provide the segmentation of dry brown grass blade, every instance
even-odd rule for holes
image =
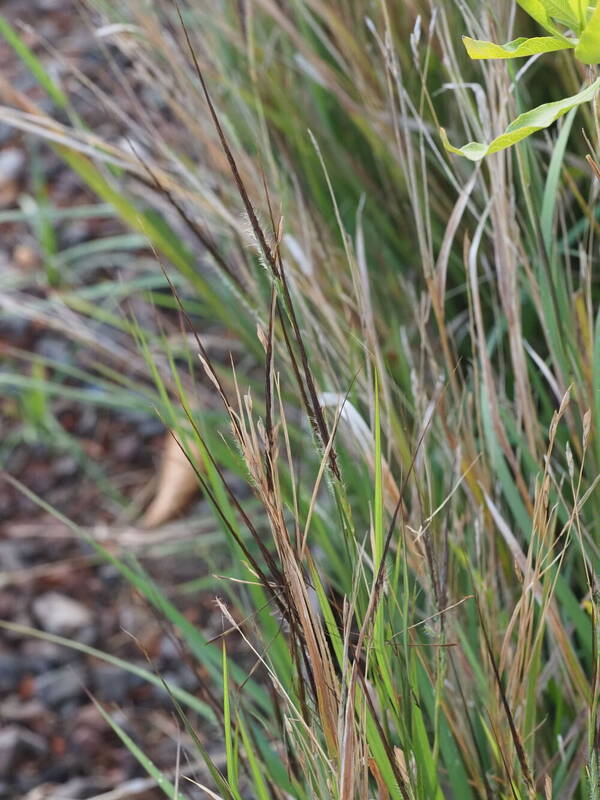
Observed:
[[[515,723],[513,713],[509,703],[491,643],[486,622],[483,616],[481,606],[477,598],[477,606],[480,622],[480,628],[482,632],[488,657],[493,671],[501,702],[509,727],[510,733],[530,799],[535,800],[536,796],[535,786],[527,756],[522,740]],[[506,757],[501,748],[502,756]],[[507,774],[511,775],[510,769]]]
[[[339,706],[339,681],[335,671],[323,628],[322,620],[310,601],[307,583],[286,524],[281,494],[275,482],[275,492],[269,488],[261,445],[261,438],[252,418],[252,405],[248,395],[243,400],[239,398],[240,409],[239,413],[241,437],[239,443],[245,461],[249,468],[259,495],[268,514],[273,540],[279,556],[285,593],[288,604],[288,618],[294,619],[297,633],[301,638],[301,651],[304,655],[314,689],[317,706],[330,756],[337,760],[339,749],[337,733],[337,722]],[[273,473],[272,478],[277,481],[277,473]]]
[[[374,759],[370,758],[369,761],[369,768],[375,779],[377,786],[379,800],[389,800],[390,796],[389,792],[382,777],[379,769]]]
[[[547,601],[546,610],[546,624],[551,630],[563,657],[565,665],[573,683],[582,698],[588,704],[590,696],[590,687],[589,682],[574,651],[571,638],[565,628],[555,603]],[[491,499],[486,494],[486,501],[495,523],[503,537],[522,575],[526,575],[532,578],[531,573],[527,566],[527,558],[510,528]],[[538,580],[532,582],[532,590],[539,605],[544,599],[543,589]]]
[[[488,351],[486,339],[486,328],[484,322],[477,271],[477,263],[479,250],[484,230],[490,211],[489,204],[478,225],[474,237],[466,253],[466,265],[473,308],[473,313],[477,347],[476,354],[480,362],[483,382],[494,432],[505,456],[511,467],[522,499],[530,515],[534,512],[528,488],[521,471],[518,460],[508,439],[499,411],[498,395],[494,378],[494,373]]]

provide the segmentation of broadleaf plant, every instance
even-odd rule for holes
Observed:
[[[478,40],[463,36],[463,43],[471,59],[502,59],[526,57],[569,49],[573,49],[575,58],[586,65],[600,64],[600,1],[589,7],[585,0],[517,0],[518,4],[550,35],[529,38],[521,37],[504,44]],[[573,108],[592,100],[600,87],[600,78],[575,95],[541,105],[517,117],[502,134],[489,143],[471,142],[459,148],[451,145],[443,128],[441,134],[445,150],[477,162],[488,155],[505,149],[538,131],[548,127]]]

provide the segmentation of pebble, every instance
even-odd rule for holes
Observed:
[[[36,700],[29,700],[24,702],[18,695],[12,695],[0,704],[0,719],[2,719],[4,724],[8,722],[19,723],[38,723],[43,720],[48,712],[40,702]]]
[[[0,145],[5,143],[9,141],[14,135],[14,129],[9,125],[5,123],[0,123]]]
[[[22,173],[26,161],[24,152],[20,149],[15,147],[9,147],[0,151],[0,188],[18,179]]]
[[[73,361],[71,356],[72,348],[67,340],[58,337],[47,335],[42,338],[37,344],[35,349],[38,354],[58,363],[68,365]]]
[[[65,783],[60,784],[50,783],[45,783],[37,786],[30,790],[22,800],[78,800],[81,798],[94,796],[108,788],[106,782],[96,777],[92,776],[88,778],[74,778]]]
[[[28,672],[35,674],[41,673],[64,664],[73,659],[73,653],[66,648],[52,642],[39,639],[31,639],[23,643],[21,653],[24,667],[26,666]]]
[[[0,560],[3,572],[17,571],[21,569],[25,566],[24,553],[24,549],[18,542],[10,541],[0,542]]]
[[[122,669],[108,664],[101,664],[94,668],[92,677],[94,693],[104,702],[110,702],[123,703],[126,699],[129,691],[138,686],[146,684],[144,679],[133,674],[129,673]]]
[[[62,247],[69,247],[89,241],[91,236],[90,229],[91,226],[87,220],[76,220],[65,224],[60,237]]]
[[[0,691],[4,692],[14,690],[18,684],[23,672],[20,659],[17,656],[9,654],[0,654]]]
[[[32,245],[25,243],[19,243],[14,248],[12,256],[14,264],[20,269],[27,272],[31,271],[40,265],[40,256],[38,250]]]
[[[44,740],[23,726],[15,725],[7,725],[0,733],[0,778],[6,778],[11,777],[20,760],[31,755],[39,755],[45,753],[46,747]]]
[[[54,634],[63,635],[72,634],[91,624],[92,616],[89,610],[82,604],[68,597],[57,592],[47,592],[37,597],[33,603],[33,611],[39,623],[44,630]]]
[[[54,707],[61,705],[80,696],[83,692],[86,683],[83,671],[70,666],[66,666],[44,673],[36,678],[34,684],[34,690],[36,695],[44,704]]]

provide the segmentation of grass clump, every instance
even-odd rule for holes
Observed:
[[[515,19],[509,3],[371,4],[357,0],[180,3],[129,1],[118,6],[97,0],[91,6],[99,40],[125,54],[131,67],[119,77],[147,87],[144,103],[131,87],[126,106],[89,84],[87,89],[128,131],[122,142],[103,142],[69,111],[69,99],[13,34],[9,36],[58,107],[55,120],[16,94],[4,119],[48,138],[75,170],[155,252],[154,278],[173,294],[145,298],[174,307],[183,331],[175,344],[76,292],[48,296],[45,314],[63,302],[75,307],[81,348],[98,321],[121,332],[139,361],[134,380],[100,363],[102,392],[155,408],[186,449],[222,532],[229,578],[212,581],[226,625],[218,643],[210,643],[135,564],[105,553],[175,628],[211,679],[203,701],[226,751],[225,769],[217,768],[187,714],[195,699],[170,689],[190,745],[208,761],[206,796],[233,798],[395,798],[399,800],[599,798],[598,639],[600,352],[595,244],[594,109],[585,106],[576,126],[571,112],[556,126],[474,166],[445,153],[437,129],[489,142],[524,107],[578,94],[587,79],[566,53],[531,58],[518,71],[504,61],[471,65],[458,36],[509,41]],[[234,367],[208,352],[203,331],[217,321],[245,354]],[[187,797],[187,782],[167,780],[112,719],[115,728],[169,797]],[[255,665],[250,671],[228,657],[228,637],[235,632]],[[141,282],[119,288],[124,296],[139,297]],[[2,377],[14,390],[25,391],[17,375]],[[240,478],[253,488],[253,501],[239,491]]]

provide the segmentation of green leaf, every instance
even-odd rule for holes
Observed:
[[[542,0],[548,14],[552,18],[558,21],[567,27],[576,30],[579,26],[580,20],[577,12],[568,0]]]
[[[590,65],[600,63],[600,4],[596,4],[592,15],[582,33],[580,37],[579,43],[575,50],[575,57],[583,63]]]
[[[250,736],[243,722],[242,717],[238,715],[237,724],[240,730],[245,752],[252,777],[254,792],[258,800],[269,800],[269,794],[267,786],[261,772],[260,762],[257,758]]]
[[[567,116],[554,146],[544,190],[540,220],[540,226],[543,240],[547,253],[551,254],[553,221],[558,195],[558,186],[567,144],[576,111],[575,107]]]
[[[58,107],[65,109],[68,105],[68,98],[53,80],[41,62],[24,42],[17,32],[12,28],[5,17],[0,16],[0,34],[10,45],[19,57],[29,69],[37,80]]]
[[[525,57],[545,53],[574,48],[578,43],[574,40],[562,40],[553,36],[528,38],[521,37],[502,45],[491,42],[473,39],[463,35],[463,43],[471,59],[503,59]]]
[[[444,129],[440,130],[442,141],[446,150],[455,154],[463,156],[473,161],[478,161],[490,154],[504,150],[538,131],[546,128],[573,108],[592,100],[600,87],[600,77],[589,86],[577,94],[560,100],[544,104],[520,115],[507,127],[506,131],[489,144],[474,142],[469,143],[460,148],[451,145]]]
[[[571,0],[571,3],[576,14],[577,14],[579,21],[579,31],[581,32],[587,23],[588,13],[588,5],[587,0]]]
[[[110,715],[96,699],[92,697],[92,701],[98,711],[105,721],[117,735],[129,751],[138,761],[148,774],[155,780],[157,785],[170,800],[184,800],[183,796],[172,783],[135,742],[127,733],[114,717]]]
[[[546,8],[546,4],[541,0],[517,0],[519,6],[543,28],[555,36],[562,37],[561,33],[551,20]]]

